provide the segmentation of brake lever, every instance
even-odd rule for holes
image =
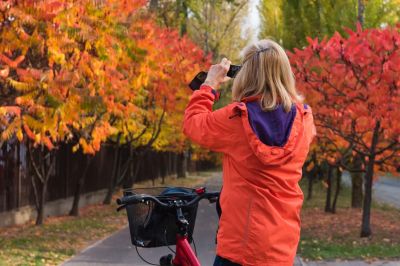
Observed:
[[[125,204],[123,205],[122,205],[117,208],[117,212],[121,211],[121,210],[126,208],[127,205]]]
[[[216,203],[218,201],[218,197],[213,197],[215,198],[209,198],[209,203],[211,204],[212,203]]]

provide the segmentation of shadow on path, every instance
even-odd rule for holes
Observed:
[[[78,255],[63,264],[64,266],[105,265],[130,265],[141,266],[148,265],[139,258],[134,247],[131,243],[128,226],[107,238],[87,248]],[[215,255],[215,235],[217,226],[218,218],[215,208],[215,204],[211,204],[206,200],[202,200],[199,205],[194,233],[194,238],[199,258],[203,266],[212,265]],[[159,258],[172,252],[166,247],[147,249],[139,248],[140,255],[151,263],[158,264]],[[209,191],[221,189],[222,173],[215,173],[213,178],[205,185]],[[171,248],[176,249],[173,245]]]
[[[63,264],[65,266],[105,265],[126,265],[143,266],[148,265],[139,258],[134,247],[131,243],[128,226],[109,237],[87,248],[79,254]],[[214,204],[209,204],[208,200],[202,200],[199,205],[194,233],[194,238],[197,248],[198,256],[202,266],[212,266],[215,256],[215,237],[217,226],[218,218]],[[160,256],[172,253],[166,246],[161,248],[139,249],[141,256],[151,263],[158,264]],[[208,191],[216,191],[220,190],[222,182],[222,173],[218,171],[206,184]],[[302,265],[298,257],[296,259],[295,266]],[[173,245],[171,249],[176,249]]]

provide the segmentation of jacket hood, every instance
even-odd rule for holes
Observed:
[[[261,142],[269,146],[276,146],[283,147],[288,140],[293,125],[294,119],[296,115],[297,110],[294,104],[289,112],[285,112],[285,111],[282,105],[278,105],[276,109],[272,111],[267,112],[263,111],[258,101],[254,101],[246,103],[246,107],[248,112],[248,118],[250,125],[254,132]]]
[[[256,156],[262,163],[270,165],[280,165],[284,164],[292,158],[295,150],[304,133],[303,116],[306,110],[306,106],[301,104],[294,104],[292,108],[287,114],[280,105],[275,111],[265,112],[261,109],[259,102],[260,97],[256,96],[245,98],[233,108],[236,113],[239,113],[241,118],[248,143]]]

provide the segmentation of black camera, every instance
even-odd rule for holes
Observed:
[[[206,80],[207,76],[207,72],[203,71],[200,71],[190,83],[189,86],[192,90],[198,90],[203,82]],[[237,65],[230,65],[230,67],[227,73],[227,76],[233,78],[234,78],[241,68],[241,66]]]

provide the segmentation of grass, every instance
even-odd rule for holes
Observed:
[[[360,236],[362,210],[350,208],[351,194],[350,188],[344,187],[339,197],[337,207],[337,213],[335,214],[324,212],[326,189],[321,182],[314,185],[313,197],[310,201],[305,200],[302,212],[302,223],[301,240],[299,246],[298,253],[306,260],[329,260],[344,259],[348,260],[359,259],[365,260],[386,259],[396,259],[400,258],[400,210],[394,208],[389,205],[373,202],[371,216],[371,227],[373,235],[369,238],[360,238]],[[306,183],[305,180],[300,183],[304,191],[306,191]]]
[[[74,255],[87,246],[101,239],[126,226],[127,222],[125,212],[116,212],[115,199],[111,205],[105,205],[99,204],[87,206],[81,209],[81,217],[74,217],[64,216],[47,218],[43,226],[35,226],[33,222],[20,226],[16,226],[4,228],[0,228],[0,266],[21,265],[58,265]],[[212,172],[202,172],[197,175],[189,175],[187,178],[179,179],[172,177],[167,178],[165,184],[161,184],[161,179],[155,180],[154,186],[181,186],[194,187],[202,184],[214,175]],[[134,185],[140,187],[152,186],[152,181],[145,181]],[[121,195],[120,191],[114,198]]]
[[[119,213],[115,212],[116,206],[113,204],[108,206],[100,205],[94,205],[83,208],[81,212],[81,217],[52,217],[47,219],[45,224],[41,226],[36,226],[31,223],[22,226],[18,226],[1,229],[0,234],[0,265],[56,265],[65,260],[87,245],[87,244],[102,238],[111,233],[121,228],[126,223],[124,213]]]

